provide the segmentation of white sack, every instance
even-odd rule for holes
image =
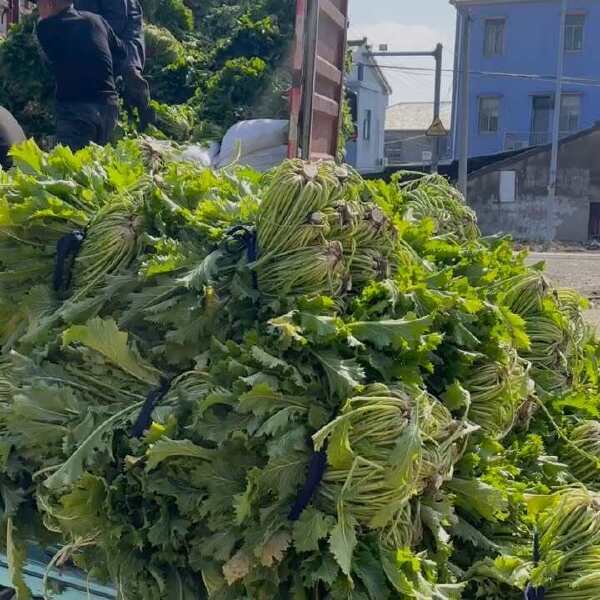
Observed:
[[[201,167],[212,167],[217,161],[220,149],[220,144],[217,142],[210,142],[203,145],[191,145],[186,147],[183,151],[181,157],[182,159],[193,163]]]
[[[265,119],[257,119],[238,122],[229,129],[223,139],[218,160],[218,166],[223,167],[239,158],[264,150],[287,145],[289,132],[289,121],[285,120]]]
[[[238,164],[250,167],[260,172],[265,172],[279,165],[287,158],[288,148],[287,144],[271,148],[264,149],[244,156],[239,160]]]

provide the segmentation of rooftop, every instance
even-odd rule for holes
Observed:
[[[381,69],[378,63],[373,56],[370,56],[371,48],[366,37],[361,39],[348,41],[348,46],[351,48],[353,64],[363,63],[372,66],[383,88],[388,95],[392,95],[393,91],[386,76]]]
[[[409,102],[407,103],[399,103],[392,105],[387,109],[385,130],[413,131],[427,131],[433,122],[433,102]],[[451,116],[452,102],[441,102],[440,117],[445,128],[450,131],[451,123]]]

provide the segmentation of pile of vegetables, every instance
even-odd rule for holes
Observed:
[[[526,589],[553,599],[596,600],[600,593],[600,442],[599,345],[582,320],[583,300],[552,286],[539,267],[529,268],[507,238],[481,238],[474,215],[444,178],[398,176],[389,183],[363,180],[347,166],[289,161],[264,176],[238,166],[215,173],[182,161],[167,147],[143,138],[103,149],[92,146],[75,154],[61,147],[46,155],[31,141],[13,150],[16,167],[0,177],[0,493],[5,545],[19,599],[30,598],[21,574],[29,542],[60,548],[52,564],[74,563],[95,578],[112,582],[122,600],[190,599],[249,600],[521,599]]]

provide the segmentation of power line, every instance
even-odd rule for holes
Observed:
[[[539,81],[555,83],[557,77],[552,75],[536,74],[516,73],[485,71],[479,71],[471,70],[469,75],[479,77],[501,77]],[[411,67],[391,65],[378,65],[379,68],[391,71],[404,72],[412,72],[427,75],[436,71],[434,69],[425,67]],[[596,79],[581,78],[564,76],[563,81],[570,84],[596,87],[600,87],[600,80]],[[455,69],[443,69],[443,73],[454,74]],[[375,68],[375,65],[365,65],[365,66]],[[457,70],[456,73],[460,74],[461,70]]]

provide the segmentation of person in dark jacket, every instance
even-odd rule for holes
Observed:
[[[98,15],[75,10],[70,0],[39,0],[40,18],[37,29],[38,39],[53,68],[56,81],[56,116],[58,141],[76,151],[92,142],[103,145],[110,141],[118,120],[118,103],[113,64],[126,58],[126,51],[124,45],[104,19]]]
[[[154,114],[150,106],[150,96],[149,85],[143,75],[145,64],[145,52],[143,11],[139,0],[74,0],[76,9],[95,13],[105,18],[116,34],[124,42],[127,52],[126,59],[115,65],[115,73],[123,79],[123,98],[127,108],[137,108],[143,128],[154,119]]]
[[[0,105],[0,166],[4,169],[8,169],[12,166],[12,162],[8,154],[11,147],[15,144],[25,141],[26,138],[22,128],[11,113]]]

